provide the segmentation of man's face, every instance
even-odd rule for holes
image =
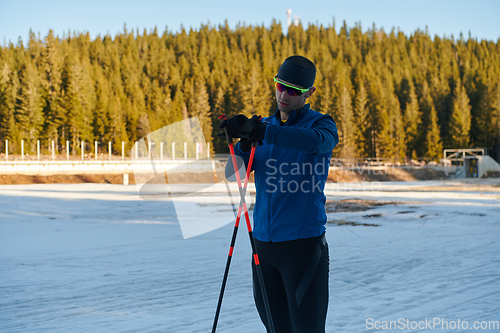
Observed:
[[[286,89],[282,92],[277,88],[275,88],[277,104],[278,108],[281,112],[289,113],[294,110],[299,111],[303,107],[305,103],[307,98],[310,97],[315,90],[314,87],[308,90],[310,91],[305,92],[298,96],[290,96]],[[282,82],[287,83],[286,80]]]

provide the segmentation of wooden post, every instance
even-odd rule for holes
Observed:
[[[211,161],[212,165],[213,172],[215,183],[218,183],[218,180],[216,170],[215,164],[214,160]]]
[[[8,140],[6,140],[6,146],[5,150],[6,154],[6,162],[8,159]]]
[[[69,143],[70,143],[68,139],[66,142],[66,153],[67,161],[69,161],[69,152],[70,148]]]
[[[129,175],[127,174],[123,174],[123,185],[129,185]]]
[[[98,158],[98,141],[95,141],[95,160],[99,159]]]
[[[40,140],[37,140],[37,158],[39,162],[40,160]]]
[[[81,142],[81,157],[82,161],[84,160],[84,156],[85,144],[83,140]]]

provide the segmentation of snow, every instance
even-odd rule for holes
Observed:
[[[135,186],[88,184],[75,185],[46,184],[42,185],[0,185],[0,332],[210,332],[212,325],[233,227],[232,223],[198,236],[184,240],[172,200],[144,200],[137,195]],[[368,328],[367,320],[386,322],[402,319],[417,322],[428,320],[467,321],[470,329],[475,321],[500,321],[500,190],[478,191],[416,191],[419,187],[450,186],[457,182],[363,183],[357,187],[330,184],[326,192],[330,201],[353,198],[396,202],[401,204],[380,206],[364,212],[330,213],[329,219],[375,224],[380,227],[327,225],[327,235],[330,251],[330,302],[326,332],[375,332],[375,328]],[[253,303],[250,261],[250,247],[245,225],[241,224],[235,248],[217,332],[265,332]],[[225,195],[225,187],[211,188],[209,193],[184,198],[183,204],[201,219],[209,219],[217,197]],[[463,329],[441,329],[441,324],[435,329],[446,333]],[[403,331],[421,332],[426,330],[416,328]],[[225,204],[219,210],[232,208]]]

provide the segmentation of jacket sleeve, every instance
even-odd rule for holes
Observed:
[[[315,122],[311,128],[303,128],[288,126],[268,125],[266,130],[265,139],[266,143],[276,145],[283,148],[296,150],[305,153],[313,155],[325,153],[329,152],[338,144],[339,140],[336,123],[330,115],[323,115]]]
[[[236,161],[242,183],[244,181],[246,174],[246,168],[248,165],[250,154],[250,152],[243,152],[239,147],[240,143],[238,142],[234,149],[236,157]],[[225,174],[227,181],[231,182],[235,182],[236,178],[233,164],[231,154],[228,158],[225,169]],[[243,162],[245,166],[243,169]]]

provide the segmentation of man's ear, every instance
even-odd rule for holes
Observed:
[[[306,94],[306,98],[308,98],[317,90],[315,89],[317,88],[314,87],[310,88]]]

